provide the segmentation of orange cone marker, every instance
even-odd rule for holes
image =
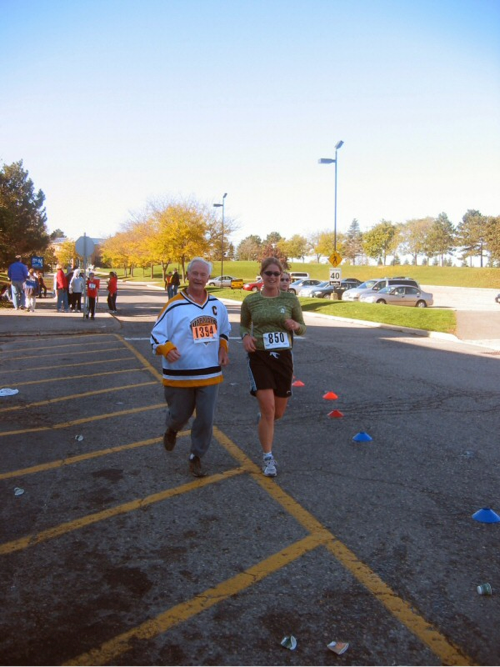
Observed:
[[[293,385],[291,386],[296,387],[302,387],[306,385],[302,382],[303,381],[297,380],[291,384]]]
[[[328,412],[328,417],[333,418],[341,418],[345,415],[340,411],[338,410],[334,410],[329,413]]]
[[[331,392],[328,392],[323,395],[323,399],[330,400],[334,400],[338,399],[338,397],[335,393],[330,391]]]

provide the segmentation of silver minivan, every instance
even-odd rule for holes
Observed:
[[[299,280],[308,279],[309,279],[310,276],[308,272],[295,271],[291,271],[290,273],[291,281],[292,282]]]
[[[368,290],[375,292],[385,287],[393,285],[407,285],[419,288],[417,281],[404,277],[399,278],[394,278],[372,279],[362,283],[362,284],[355,288],[347,290],[343,293],[342,299],[345,301],[355,301],[359,300],[360,294]]]

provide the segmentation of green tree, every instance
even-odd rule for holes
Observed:
[[[451,254],[455,246],[455,231],[452,223],[448,218],[447,214],[443,212],[434,221],[427,235],[425,244],[426,248],[426,254],[431,257],[439,258],[441,266],[444,266],[445,255]]]
[[[403,254],[411,254],[414,266],[418,264],[418,256],[422,255],[426,256],[428,247],[427,239],[435,220],[431,217],[409,220],[398,228],[398,232],[396,241],[399,248]]]
[[[486,240],[487,250],[490,255],[490,261],[493,266],[500,266],[500,216],[493,217],[489,216],[487,222]]]
[[[304,259],[308,252],[309,244],[307,239],[300,235],[296,234],[288,240],[284,239],[277,243],[278,247],[282,250],[283,254],[290,258]]]
[[[394,245],[394,241],[396,234],[396,226],[390,221],[381,220],[377,225],[363,235],[363,249],[365,254],[372,258],[377,259],[379,263],[386,265],[387,255],[392,253],[395,250]]]
[[[28,171],[23,168],[23,160],[8,165],[4,165],[0,171],[0,266],[7,266],[16,254],[25,255],[41,255],[48,246],[50,241],[46,226],[45,196],[42,190],[35,191],[34,183],[29,177]]]
[[[480,257],[480,267],[483,267],[483,260],[486,248],[487,218],[481,215],[480,211],[469,209],[464,215],[457,228],[457,243],[462,249],[464,261],[470,257],[472,266],[472,259],[475,255]]]
[[[347,232],[343,245],[343,255],[352,262],[353,266],[356,262],[356,258],[363,254],[363,236],[357,219],[354,218]]]
[[[267,244],[276,244],[280,241],[284,239],[283,238],[280,233],[274,231],[274,232],[269,233],[262,243]]]
[[[238,246],[236,251],[237,259],[240,261],[256,261],[259,255],[259,251],[262,244],[262,241],[260,237],[256,235],[250,235],[241,241]]]

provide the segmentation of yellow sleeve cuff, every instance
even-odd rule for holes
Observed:
[[[177,349],[175,345],[171,342],[167,342],[166,344],[160,345],[156,348],[156,355],[161,355],[166,357],[171,350],[176,349]]]

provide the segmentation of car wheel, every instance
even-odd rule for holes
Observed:
[[[288,289],[289,293],[296,295],[296,293],[295,289],[289,289],[289,291]]]
[[[378,304],[386,304],[386,301],[383,299],[379,299],[375,302]]]
[[[416,303],[416,307],[422,308],[426,308],[427,306],[426,302],[421,300],[420,300]]]
[[[257,287],[253,286],[251,291],[254,292],[255,292],[259,291]]]

